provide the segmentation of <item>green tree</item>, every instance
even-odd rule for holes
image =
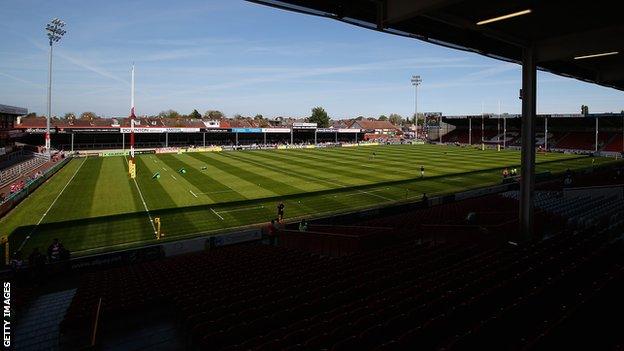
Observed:
[[[206,117],[212,119],[221,119],[225,117],[224,113],[220,112],[222,111],[214,110],[209,110],[205,112],[204,117]]]
[[[93,112],[84,112],[79,116],[80,120],[84,120],[91,121],[95,120],[97,117],[97,115]]]
[[[200,119],[202,117],[200,113],[195,109],[189,114],[190,119],[191,118],[196,119]]]
[[[330,119],[327,113],[323,108],[319,106],[319,107],[312,108],[312,114],[308,119],[310,123],[317,123],[317,126],[321,128],[325,128],[329,127],[330,123]]]
[[[388,118],[388,119],[393,125],[397,126],[401,125],[403,118],[401,115],[394,113],[392,113]]]
[[[176,111],[171,109],[168,110],[164,111],[161,111],[157,116],[157,117],[164,118],[178,118],[182,116]]]
[[[378,119],[380,121],[387,121],[388,119],[388,117],[384,115],[380,115]]]
[[[72,120],[72,121],[76,120],[76,115],[72,112],[68,112],[70,113],[65,113],[63,117],[63,119],[68,120]]]
[[[358,121],[365,119],[364,118],[363,116],[359,116],[354,119]]]

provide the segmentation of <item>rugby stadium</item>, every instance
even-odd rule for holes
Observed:
[[[271,49],[221,34],[201,41],[172,27],[150,29],[163,37],[142,40],[116,38],[100,48],[90,46],[79,57],[70,50],[52,51],[72,38],[66,36],[76,21],[76,41],[107,33],[137,34],[144,20],[99,26],[97,15],[87,27],[70,6],[59,4],[61,15],[44,24],[46,39],[43,46],[22,33],[48,61],[45,103],[30,102],[12,93],[0,97],[0,273],[3,279],[4,350],[624,350],[619,320],[624,312],[624,105],[622,110],[590,112],[583,101],[561,98],[562,113],[538,113],[538,82],[546,76],[621,93],[624,89],[624,29],[616,2],[579,2],[406,0],[317,1],[308,0],[247,0],[232,5],[217,2],[181,2],[178,9],[154,1],[144,18],[166,22],[181,15],[197,21],[203,10],[227,17],[229,31],[267,17],[276,21],[262,24],[280,45]],[[467,77],[485,76],[486,84],[470,86],[469,94],[503,92],[506,81],[496,81],[496,72],[520,67],[521,79],[511,84],[518,90],[520,113],[502,110],[475,114],[471,102],[443,100],[453,84],[433,83],[425,96],[454,112],[458,106],[471,113],[423,112],[419,110],[419,87],[428,84],[415,72],[406,88],[414,100],[404,102],[414,109],[412,116],[332,118],[321,106],[308,106],[309,99],[289,97],[290,84],[299,78],[312,86],[344,71],[360,73],[376,65],[318,69],[324,73],[256,66],[254,52],[286,57],[292,64],[305,66],[313,50],[296,53],[286,43],[301,40],[322,40],[346,52],[354,45],[350,33],[368,33],[372,44],[398,37],[408,42],[513,65],[488,67]],[[143,48],[164,45],[169,52],[137,57],[137,66],[152,65],[170,80],[185,67],[168,67],[166,61],[198,56],[214,57],[199,50],[203,45],[243,46],[231,67],[207,69],[191,73],[209,81],[218,75],[261,72],[281,78],[234,78],[225,84],[211,83],[207,90],[169,90],[164,96],[150,96],[149,89],[163,88],[155,75],[135,74],[135,62],[123,78],[88,62],[108,45],[121,52],[126,44]],[[115,82],[113,88],[87,82],[66,104],[106,106],[105,94],[128,97],[118,102],[128,113],[100,116],[87,112],[54,117],[53,56],[73,64],[54,71],[62,80],[61,93],[83,80],[75,66]],[[147,114],[162,104],[229,100],[218,95],[236,88],[235,103],[247,109],[253,103],[271,110],[250,118],[211,110],[183,115],[173,110]],[[10,90],[28,91],[28,100],[42,100],[39,82],[32,82],[19,74],[42,73],[16,62],[0,67],[0,78],[11,82]],[[361,89],[394,102],[395,85]],[[278,116],[272,105],[296,106],[299,115]],[[279,23],[299,24],[311,32],[284,33]],[[474,66],[450,58],[447,69],[472,69]],[[262,94],[283,77],[282,95]],[[122,66],[115,58],[97,58],[100,65]],[[36,19],[49,11],[45,7],[29,10]],[[5,4],[6,10],[24,12],[21,4]],[[374,106],[383,102],[358,100],[356,105]],[[331,100],[352,108],[349,97]],[[369,47],[373,57],[388,49]],[[121,16],[120,9],[96,8]],[[560,95],[540,95],[540,102]]]

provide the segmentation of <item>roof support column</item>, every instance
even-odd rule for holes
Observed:
[[[595,150],[594,150],[597,154],[598,150],[598,146],[599,130],[599,124],[598,117],[595,117]]]
[[[522,142],[521,153],[520,206],[519,221],[520,219],[520,233],[524,239],[529,239],[533,235],[534,223],[534,200],[535,166],[535,129],[536,107],[536,66],[535,49],[532,47],[523,48],[522,71],[522,115],[521,138]]]

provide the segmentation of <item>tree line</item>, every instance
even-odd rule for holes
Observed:
[[[201,114],[196,108],[190,114],[182,114],[172,109],[162,111],[155,115],[149,117],[180,119],[197,119],[206,118],[216,120],[224,119],[227,116],[222,112],[218,110],[208,110]],[[327,128],[332,124],[332,120],[323,107],[318,106],[311,109],[311,115],[304,119],[308,122],[315,123],[322,128]],[[409,124],[414,121],[414,116],[410,119],[404,117],[396,113],[392,113],[387,116],[382,114],[378,118],[359,116],[354,120],[367,120],[388,121],[396,126],[400,126]],[[90,111],[85,111],[78,115],[72,112],[65,113],[62,118],[66,120],[82,120],[91,121],[100,117],[95,113]],[[266,127],[270,126],[269,120],[259,113],[253,117],[245,117],[239,114],[235,114],[232,118],[235,120],[252,120],[257,123],[260,127]],[[420,113],[419,116],[418,124],[422,125],[424,119]],[[30,113],[25,117],[35,117],[36,113]]]

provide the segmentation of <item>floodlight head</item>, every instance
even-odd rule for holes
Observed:
[[[48,31],[47,35],[51,46],[53,42],[58,42],[65,33],[66,35],[66,31],[61,28],[65,26],[65,22],[57,18],[53,18],[50,23],[46,24],[46,28],[45,26],[46,31]]]
[[[412,85],[417,86],[422,82],[422,80],[420,76],[415,75],[414,77],[413,75],[411,79]]]

